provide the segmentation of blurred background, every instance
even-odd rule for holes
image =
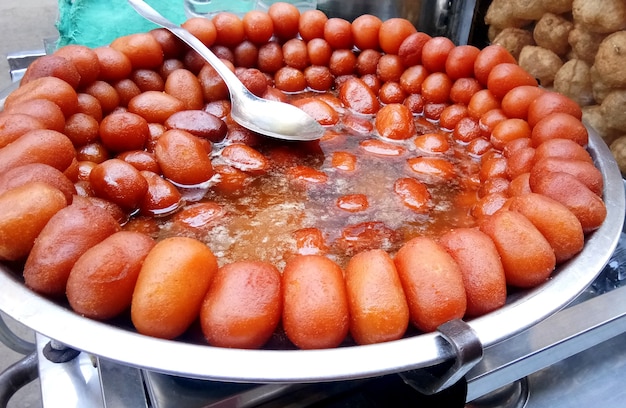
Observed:
[[[55,23],[58,12],[57,0],[1,0],[0,5],[0,25],[2,32],[0,39],[0,89],[6,88],[10,83],[9,67],[6,56],[12,53],[27,50],[43,50],[44,46],[43,39],[57,37],[58,33],[55,27]]]

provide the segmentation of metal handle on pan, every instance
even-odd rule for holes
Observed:
[[[483,353],[483,346],[473,329],[466,323],[460,319],[456,319],[443,324],[437,329],[441,335],[450,345],[457,356],[451,366],[441,375],[433,374],[431,369],[427,368],[407,371],[398,374],[406,383],[422,393],[428,395],[433,395],[442,392],[462,380],[466,373],[471,369],[482,359]]]

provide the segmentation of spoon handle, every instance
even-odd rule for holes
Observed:
[[[130,5],[144,18],[168,30],[202,56],[216,71],[225,82],[230,92],[231,108],[230,116],[239,124],[255,132],[272,137],[285,140],[316,140],[322,137],[325,129],[312,117],[304,111],[291,104],[263,99],[250,92],[238,78],[209,48],[190,32],[168,20],[142,0],[127,0]]]
[[[236,86],[242,88],[242,92],[250,92],[241,83],[236,76],[209,48],[190,32],[168,20],[148,4],[142,0],[127,0],[130,5],[143,17],[148,20],[170,31],[208,61],[227,84],[230,89]]]

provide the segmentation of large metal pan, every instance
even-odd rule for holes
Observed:
[[[87,319],[62,306],[40,296],[25,287],[19,274],[0,264],[0,309],[19,322],[46,336],[79,350],[132,366],[169,374],[193,378],[245,382],[275,383],[280,382],[313,382],[362,378],[427,367],[455,358],[454,348],[438,333],[422,334],[387,343],[363,346],[352,346],[321,350],[247,350],[216,348],[207,345],[158,339],[140,335],[129,328]],[[620,172],[611,153],[597,134],[590,129],[589,149],[604,178],[605,187],[604,198],[607,208],[607,218],[603,225],[588,237],[583,251],[572,260],[558,267],[551,279],[538,287],[509,297],[507,305],[496,311],[467,323],[484,348],[508,338],[541,321],[564,307],[588,287],[606,264],[618,242],[624,221],[625,207],[624,188]],[[4,100],[0,93],[0,107]]]

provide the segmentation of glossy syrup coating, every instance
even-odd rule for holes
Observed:
[[[139,333],[171,339],[183,335],[198,321],[209,344],[226,347],[277,347],[315,348],[392,341],[415,331],[431,331],[449,319],[477,316],[497,309],[505,301],[507,287],[532,287],[545,281],[557,265],[582,251],[585,235],[600,226],[607,212],[602,199],[601,173],[590,162],[580,108],[569,98],[541,89],[502,47],[455,46],[449,39],[421,34],[406,20],[361,16],[353,22],[328,17],[318,10],[301,13],[291,5],[277,2],[267,13],[251,11],[242,18],[225,12],[209,19],[190,19],[182,25],[213,50],[255,95],[295,104],[328,128],[320,141],[286,144],[260,137],[230,119],[229,91],[214,69],[163,29],[119,38],[107,46],[91,50],[78,46],[60,50],[29,73],[30,79],[10,95],[0,119],[0,171],[12,175],[25,162],[53,169],[54,176],[25,181],[0,194],[0,202],[12,203],[29,182],[53,184],[38,202],[47,207],[32,218],[45,225],[33,246],[8,242],[5,256],[26,260],[25,284],[46,296],[63,296],[71,268],[114,277],[120,270],[99,265],[92,254],[80,257],[122,228],[157,243],[146,255],[136,283],[124,279],[125,294],[132,285],[135,297],[104,304],[105,293],[115,289],[82,276],[67,296],[77,309],[97,319],[129,312]],[[77,287],[103,292],[100,304],[81,309]],[[63,246],[69,256],[45,257]],[[13,231],[22,224],[8,221],[2,228]],[[38,209],[17,205],[17,210],[30,213]],[[80,244],[66,238],[70,232],[81,239]],[[262,305],[248,299],[267,299]]]

